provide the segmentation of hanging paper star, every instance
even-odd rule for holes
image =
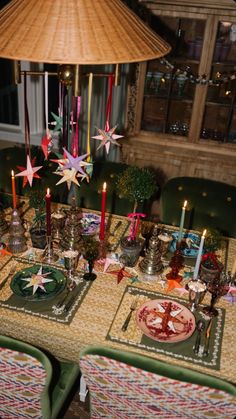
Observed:
[[[22,281],[25,281],[29,283],[24,287],[24,289],[28,288],[33,287],[33,295],[34,295],[38,288],[42,289],[45,293],[46,291],[44,287],[44,283],[46,283],[54,281],[55,280],[51,278],[47,278],[47,276],[51,274],[51,272],[48,272],[43,274],[42,271],[43,267],[41,265],[37,273],[36,274],[32,274],[30,277],[26,278],[21,278]]]
[[[106,150],[107,155],[108,154],[110,149],[110,144],[113,144],[119,146],[121,145],[116,141],[118,138],[122,138],[124,136],[115,134],[114,133],[117,127],[117,125],[116,124],[113,128],[108,131],[106,131],[96,127],[99,133],[99,135],[91,137],[94,139],[100,140],[101,142],[97,149],[98,151],[101,147],[105,146]]]
[[[180,284],[177,280],[173,279],[168,279],[170,280],[166,280],[168,281],[168,285],[166,290],[165,292],[167,293],[171,291],[176,288],[182,288],[182,284],[181,286]]]
[[[111,271],[109,271],[109,274],[117,275],[117,284],[119,284],[124,277],[131,278],[133,277],[133,274],[128,273],[130,272],[125,271],[125,267],[120,268],[122,269]]]
[[[67,186],[70,191],[71,185],[71,183],[75,183],[76,185],[80,186],[80,185],[76,177],[77,173],[76,169],[72,168],[74,169],[65,169],[67,170],[52,172],[62,177],[56,184],[57,185],[64,183],[62,182],[67,182]]]
[[[64,147],[63,149],[65,154],[67,159],[68,159],[68,163],[65,163],[63,170],[68,169],[73,169],[71,168],[77,169],[75,170],[83,175],[85,175],[85,173],[83,169],[82,170],[82,166],[86,166],[86,164],[90,164],[83,161],[89,154],[87,153],[83,155],[75,157],[73,157]]]
[[[42,139],[41,142],[41,147],[44,154],[46,161],[48,158],[48,156],[51,151],[53,145],[52,138],[49,131],[48,131]]]
[[[21,172],[15,175],[16,176],[22,176],[24,177],[23,182],[23,187],[27,184],[27,180],[29,182],[30,186],[32,186],[33,178],[40,178],[40,177],[36,172],[42,168],[42,166],[40,166],[34,167],[33,165],[35,162],[36,157],[32,160],[32,164],[29,155],[27,155],[27,167],[17,166]]]
[[[52,112],[51,113],[52,117],[53,115],[54,121],[50,123],[50,125],[54,125],[55,126],[53,130],[53,132],[61,132],[63,127],[63,117],[59,115],[57,115]]]

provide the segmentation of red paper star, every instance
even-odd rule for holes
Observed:
[[[124,277],[131,278],[135,275],[128,273],[130,272],[125,271],[125,269],[123,266],[122,268],[118,270],[110,271],[107,273],[117,275],[117,284],[119,284]]]
[[[33,158],[32,163],[31,163],[29,155],[27,155],[27,167],[17,166],[18,169],[22,171],[14,176],[23,176],[23,187],[25,187],[28,181],[31,187],[32,186],[33,178],[40,178],[40,177],[36,172],[42,168],[42,166],[33,167],[35,166],[33,166],[37,157]]]
[[[168,281],[168,285],[166,290],[166,294],[167,293],[171,291],[176,288],[182,288],[182,284],[181,286],[180,283],[175,279],[169,279]]]
[[[5,249],[0,249],[0,254],[3,256],[7,255],[11,255],[13,254]]]
[[[44,154],[46,161],[48,158],[48,156],[51,151],[51,150],[53,144],[52,142],[52,138],[49,131],[48,131],[44,137],[42,138],[41,143],[41,147]]]

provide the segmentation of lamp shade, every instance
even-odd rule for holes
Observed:
[[[0,57],[9,59],[62,64],[104,64],[138,62],[149,60],[163,56],[170,51],[170,46],[154,32],[147,27],[121,0],[13,0],[0,11]]]

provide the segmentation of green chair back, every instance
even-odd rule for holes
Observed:
[[[81,351],[80,358],[80,368],[90,393],[90,400],[91,418],[99,418],[132,417],[141,418],[191,418],[205,419],[209,417],[217,419],[222,418],[233,418],[236,411],[236,388],[232,385],[221,380],[188,369],[175,366],[144,356],[131,352],[113,349],[101,346],[90,346]]]

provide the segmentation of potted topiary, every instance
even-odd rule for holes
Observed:
[[[35,212],[29,232],[30,232],[31,239],[33,247],[44,249],[46,245],[46,237],[45,218],[46,214],[45,213],[45,191],[42,189],[31,189],[28,194],[29,200],[29,206],[34,209]]]
[[[215,253],[221,248],[221,235],[219,231],[215,229],[209,229],[207,233],[204,245],[205,252],[202,257],[200,269],[200,278],[206,282],[209,282],[219,278],[221,273],[223,269],[223,265],[219,259],[219,256]]]
[[[138,205],[151,197],[158,189],[158,187],[155,178],[154,172],[153,172],[147,168],[140,168],[135,166],[131,166],[124,170],[124,172],[117,176],[117,181],[116,185],[119,194],[134,203],[134,207],[133,212],[136,212]]]
[[[135,218],[136,212],[139,204],[150,198],[158,189],[154,173],[147,168],[141,168],[134,166],[129,166],[124,172],[118,176],[117,183],[117,189],[119,194],[134,203],[133,213]],[[144,243],[145,242],[136,236],[137,233],[139,220],[136,220],[136,225],[131,221],[131,231],[133,229],[128,236],[122,238],[120,245],[122,253],[121,256],[121,262],[128,266],[135,266]]]

